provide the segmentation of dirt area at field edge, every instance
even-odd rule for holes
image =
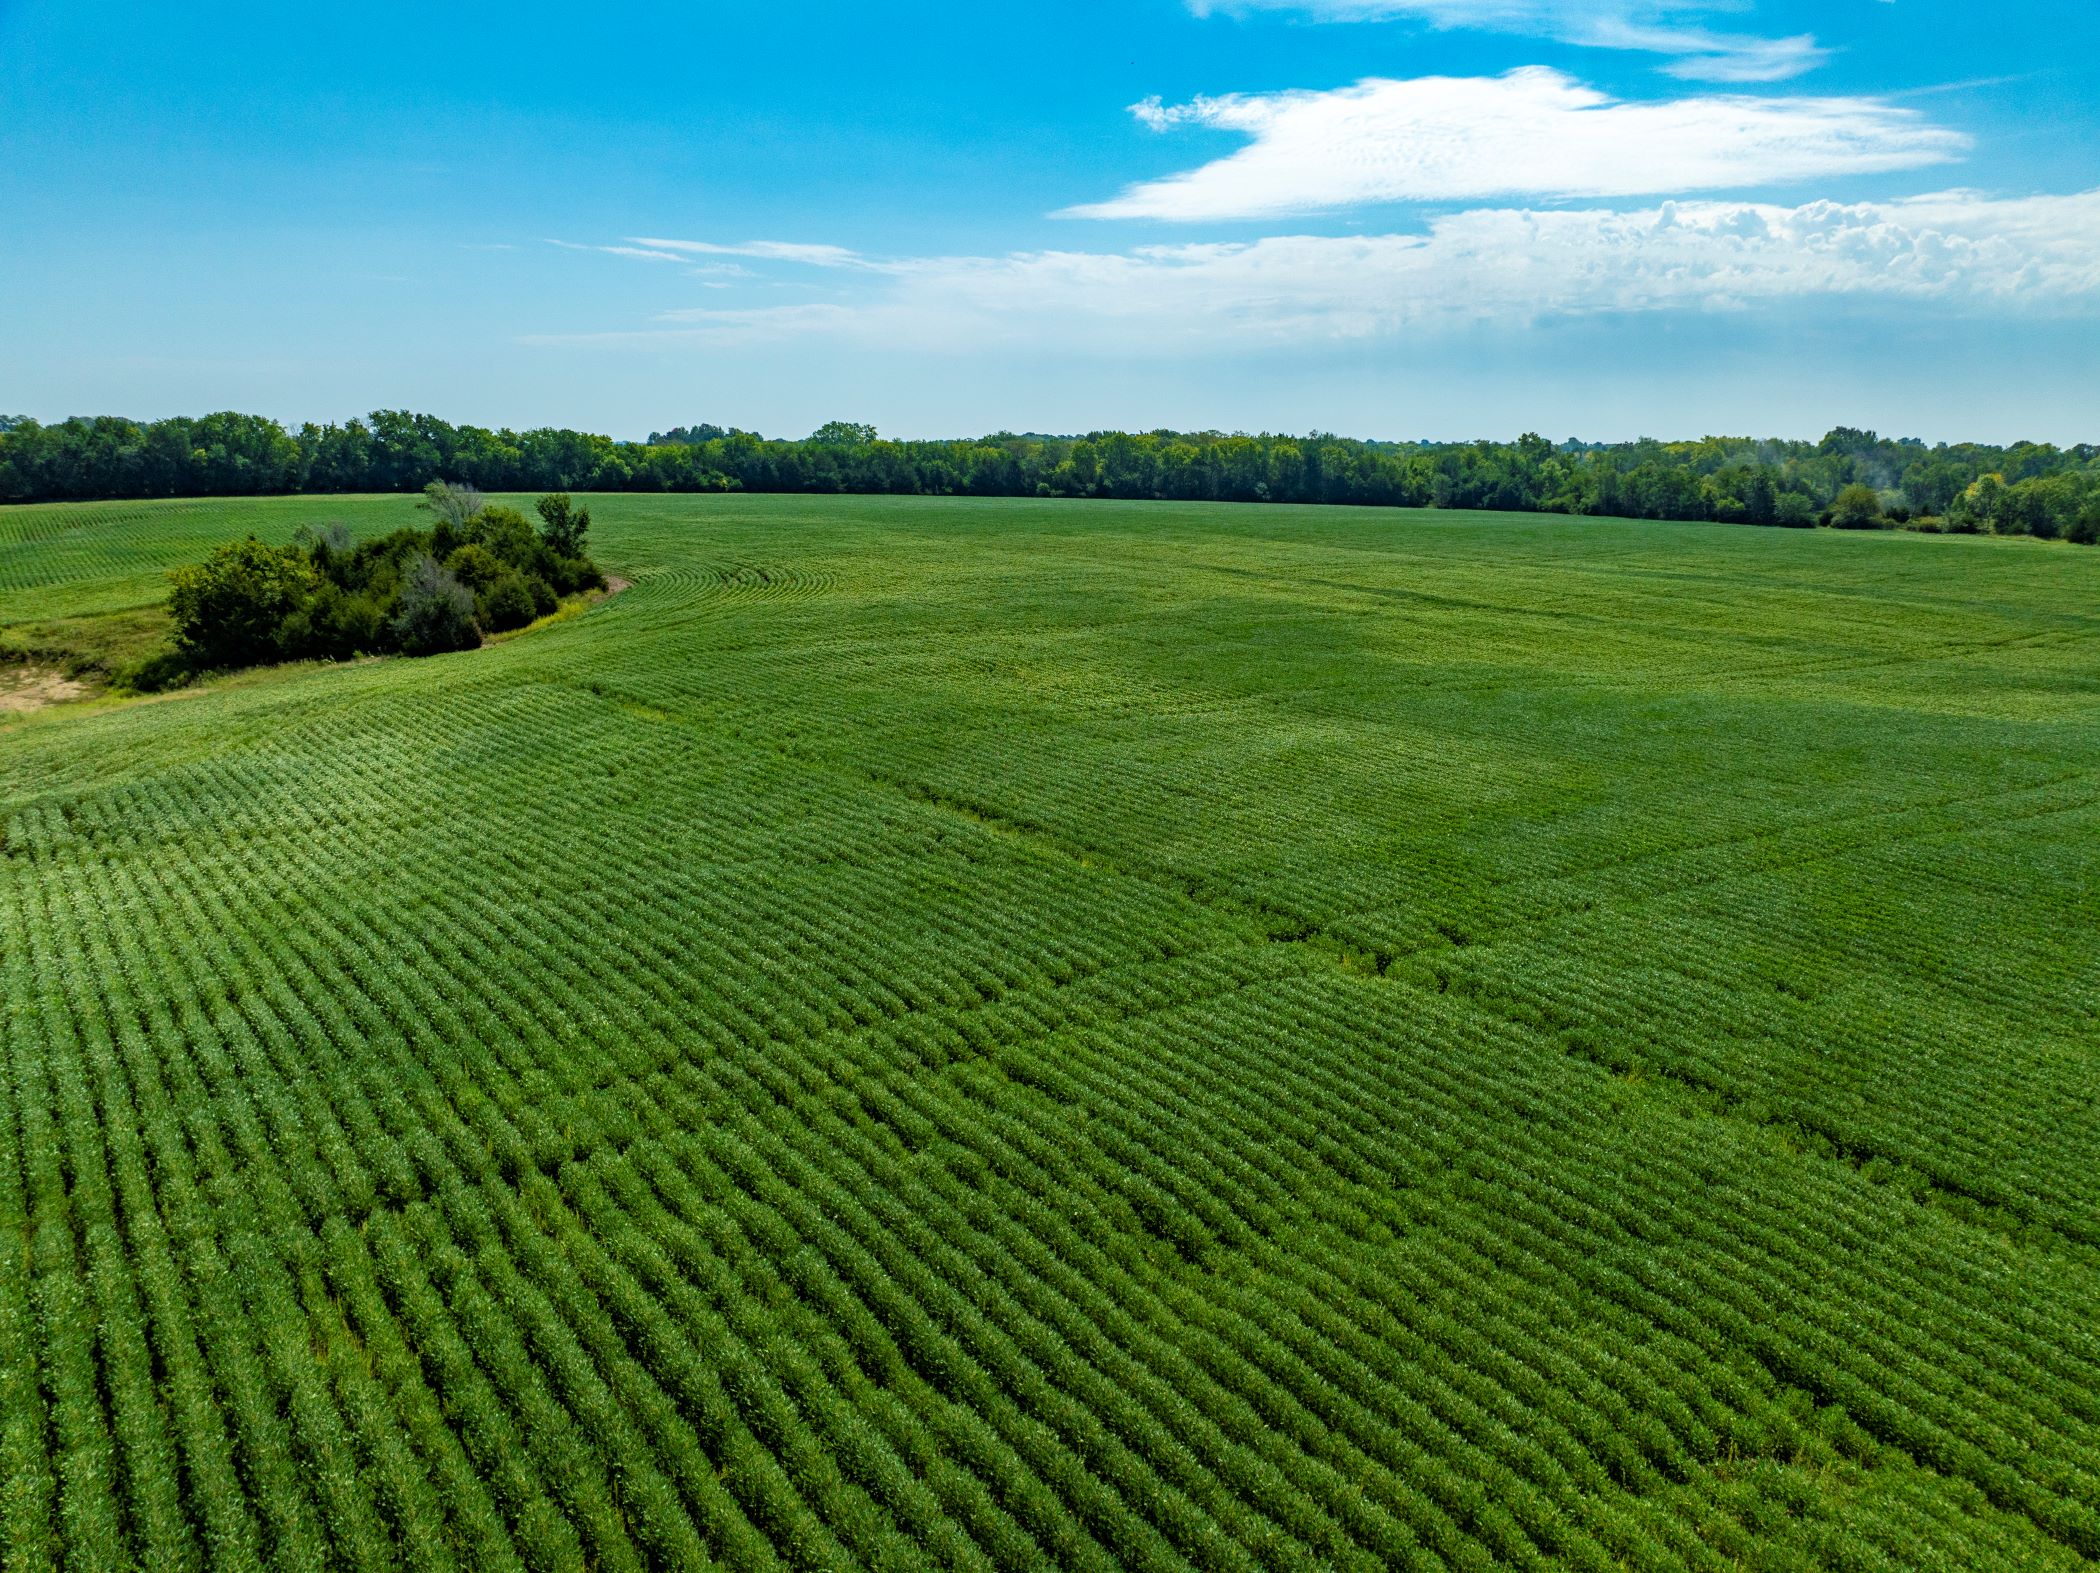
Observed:
[[[0,668],[0,715],[12,715],[30,712],[54,704],[86,697],[90,691],[86,685],[54,669],[34,667]]]

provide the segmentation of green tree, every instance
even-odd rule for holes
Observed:
[[[272,662],[286,654],[282,636],[285,624],[315,590],[321,578],[305,553],[294,547],[274,548],[251,536],[215,549],[205,562],[172,570],[169,606],[179,649],[199,668],[240,667]]]
[[[450,526],[456,535],[466,536],[468,523],[481,514],[487,504],[483,494],[473,486],[434,479],[423,488],[424,494],[418,506],[433,513],[441,523]]]
[[[481,643],[480,631],[475,622],[475,600],[472,592],[426,553],[408,565],[392,627],[404,653],[417,656],[474,648]]]
[[[535,506],[542,521],[541,537],[550,552],[558,557],[579,558],[586,555],[586,541],[591,521],[588,509],[578,510],[567,493],[554,493],[540,498]]]
[[[543,550],[540,538],[523,514],[510,506],[497,504],[486,507],[476,517],[466,533],[467,540],[482,547],[506,563],[522,568],[534,567]]]
[[[1758,465],[1747,473],[1741,495],[1747,522],[1760,526],[1774,524],[1777,519],[1778,492],[1771,470]]]
[[[514,570],[507,570],[475,596],[476,620],[484,631],[492,633],[503,632],[523,627],[531,622],[535,614],[535,601],[526,580]]]
[[[1884,522],[1883,510],[1877,493],[1870,487],[1861,483],[1853,483],[1843,488],[1833,503],[1831,521],[1833,527],[1847,529],[1878,529]]]
[[[828,446],[860,446],[872,444],[877,441],[877,428],[871,424],[842,421],[830,421],[819,427],[807,440],[813,444]]]
[[[471,590],[479,593],[514,570],[486,547],[477,543],[470,543],[457,549],[444,560],[443,566]]]
[[[1817,511],[1814,501],[1805,493],[1798,491],[1786,491],[1777,498],[1774,509],[1773,523],[1790,528],[1809,528],[1815,526]]]
[[[2006,489],[2003,477],[1995,473],[1987,473],[1975,480],[1955,498],[1947,513],[1948,523],[1960,532],[1988,532],[1998,530],[2000,509]]]

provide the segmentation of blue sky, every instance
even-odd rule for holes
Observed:
[[[703,419],[795,436],[830,418],[869,420],[896,436],[1161,425],[1410,436],[1813,434],[1839,422],[1929,438],[2100,440],[2100,11],[2087,0],[1656,3],[1652,0],[1125,0],[1120,4],[443,5],[111,7],[0,0],[0,410],[41,416],[249,409],[297,422],[402,405],[487,424],[583,426],[625,436]]]

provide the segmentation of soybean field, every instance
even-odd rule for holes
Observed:
[[[0,727],[0,1559],[8,1569],[2090,1568],[2100,1532],[2100,553],[2031,541],[1401,511],[1018,500],[594,496],[593,556],[633,586],[581,616],[463,655],[288,668],[156,699],[50,707]],[[0,509],[0,621],[136,606],[216,540],[342,518],[360,535],[416,522],[407,497]]]
[[[414,523],[418,516],[404,509],[399,498],[346,497],[322,500],[288,498],[156,501],[72,505],[60,504],[0,507],[0,623],[134,609],[165,599],[167,569],[200,559],[216,546],[250,533],[278,545],[289,539],[299,525],[319,518],[384,521],[383,529]]]

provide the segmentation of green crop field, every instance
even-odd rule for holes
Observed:
[[[2100,552],[2021,541],[1460,514],[1025,501],[592,497],[594,556],[634,587],[578,618],[466,655],[288,669],[154,700],[48,708],[0,726],[0,1560],[10,1569],[391,1568],[2082,1568],[2100,1558]],[[136,607],[217,539],[340,518],[364,533],[416,520],[407,498],[0,509],[0,624]]]

